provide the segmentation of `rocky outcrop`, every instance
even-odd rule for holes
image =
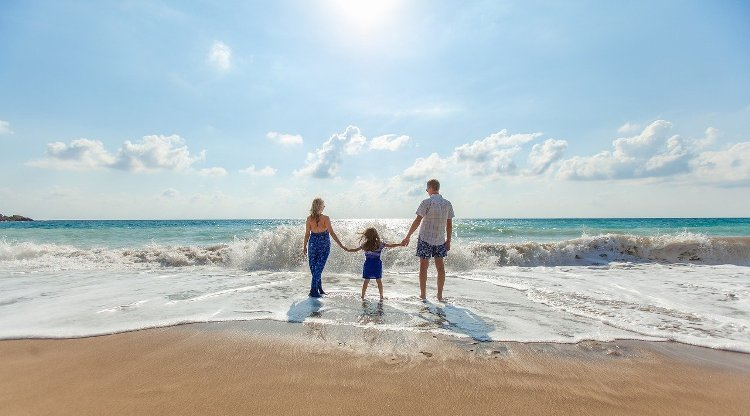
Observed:
[[[18,215],[4,216],[6,215],[0,214],[0,222],[7,221],[34,221],[33,219],[26,217]]]

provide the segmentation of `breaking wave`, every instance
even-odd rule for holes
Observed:
[[[491,269],[506,266],[526,266],[605,265],[611,262],[717,264],[750,265],[750,237],[709,237],[705,235],[684,232],[672,235],[646,236],[619,234],[583,235],[577,238],[554,242],[535,242],[489,243],[455,240],[446,263],[455,270]],[[207,246],[171,246],[152,243],[141,247],[120,249],[102,248],[83,249],[68,245],[46,244],[0,240],[0,263],[59,269],[104,268],[113,266],[182,267],[211,265],[246,270],[305,270],[306,264],[302,249],[303,234],[297,227],[280,227],[246,239],[236,238],[226,243]],[[358,273],[362,263],[361,253],[355,254],[344,252],[333,244],[327,267],[328,272]],[[393,270],[413,271],[417,266],[412,247],[388,249],[383,256],[384,265]],[[344,243],[356,241],[356,235],[345,230],[338,233]]]
[[[676,235],[644,236],[621,234],[607,234],[588,236],[557,242],[542,243],[532,242],[505,244],[477,244],[471,250],[471,256],[491,258],[495,265],[538,266],[547,266],[593,264],[603,264],[614,261],[619,262],[651,262],[664,263],[719,264],[750,265],[750,237],[713,237],[685,232]]]

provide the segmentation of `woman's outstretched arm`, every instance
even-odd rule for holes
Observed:
[[[306,221],[306,227],[303,246],[303,252],[306,257],[307,255],[307,250],[309,238],[310,237],[311,227],[309,217]]]
[[[327,226],[329,233],[333,239],[342,249],[346,250],[346,248],[340,241],[332,226],[330,219],[330,217],[327,217],[326,221],[328,222]]]

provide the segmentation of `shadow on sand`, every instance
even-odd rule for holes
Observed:
[[[307,317],[318,317],[322,316],[322,312],[320,310],[323,304],[319,299],[310,297],[293,303],[290,307],[287,313],[287,318],[288,322],[297,323],[302,323]]]
[[[494,325],[488,323],[476,314],[466,308],[459,307],[451,304],[434,304],[428,301],[420,311],[420,317],[426,320],[430,323],[438,327],[466,335],[477,341],[484,342],[491,341],[490,333],[495,329]]]

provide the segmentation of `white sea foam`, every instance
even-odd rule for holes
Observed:
[[[252,235],[206,246],[174,246],[154,243],[128,248],[79,248],[72,245],[0,240],[0,338],[87,336],[182,323],[260,319],[360,326],[381,330],[436,332],[481,340],[573,342],[589,339],[606,341],[621,338],[676,341],[713,348],[750,352],[750,270],[747,238],[719,238],[689,233],[649,236],[618,234],[587,235],[559,242],[482,243],[456,239],[447,261],[446,303],[422,302],[417,297],[417,264],[412,247],[388,249],[383,256],[386,302],[360,301],[362,255],[347,253],[333,246],[323,280],[329,295],[319,301],[305,297],[310,277],[302,251],[303,235],[299,227],[279,227]],[[354,245],[364,223],[336,229],[345,244]],[[398,242],[400,228],[378,223],[385,240]],[[430,270],[429,293],[434,296],[434,269]]]

